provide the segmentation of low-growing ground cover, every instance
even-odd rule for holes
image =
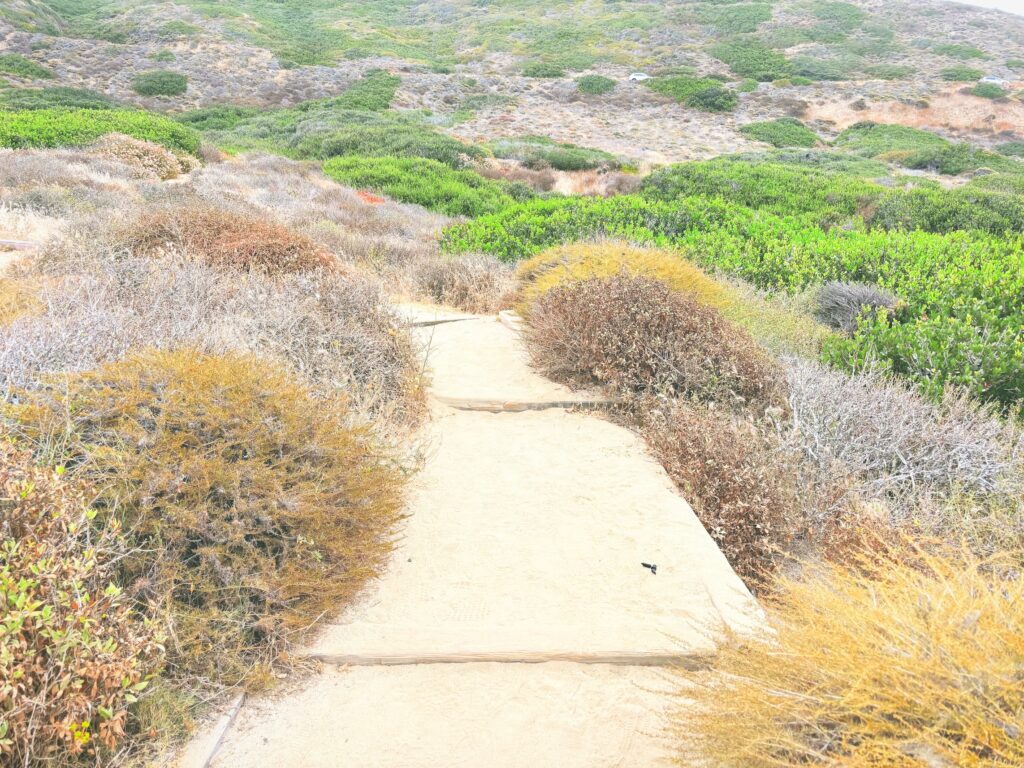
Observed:
[[[44,88],[18,88],[0,89],[0,108],[14,111],[23,110],[58,108],[77,109],[110,109],[117,105],[112,99],[100,93],[87,89],[55,86]]]
[[[142,72],[132,80],[132,89],[141,96],[176,96],[186,92],[188,85],[188,77],[182,74],[164,70]]]
[[[324,172],[333,179],[352,187],[372,190],[403,202],[412,203],[453,216],[473,217],[497,212],[519,200],[534,196],[531,189],[490,180],[469,169],[457,170],[435,160],[423,158],[389,158],[335,157],[324,163]]]
[[[0,73],[30,79],[53,79],[55,76],[53,72],[32,60],[20,54],[14,53],[0,53]]]
[[[737,105],[738,99],[734,92],[725,88],[720,80],[682,75],[669,75],[671,76],[658,77],[645,81],[645,85],[658,92],[671,97],[692,107],[712,112],[729,112]]]
[[[84,146],[109,133],[120,133],[166,146],[170,149],[195,154],[200,150],[200,137],[197,132],[170,119],[152,113],[130,110],[88,109],[59,109],[47,108],[21,111],[0,111],[0,147],[23,148],[41,147]]]

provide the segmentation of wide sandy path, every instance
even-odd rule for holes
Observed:
[[[407,526],[388,573],[362,600],[315,639],[310,651],[325,661],[325,670],[296,694],[247,702],[211,764],[219,768],[436,768],[451,766],[604,768],[611,766],[646,768],[664,764],[669,750],[659,734],[671,700],[664,662],[694,662],[713,650],[712,637],[724,624],[741,631],[759,619],[757,606],[686,504],[634,434],[595,415],[555,408],[514,413],[491,413],[455,408],[443,403],[490,400],[538,403],[579,399],[579,395],[539,377],[528,366],[516,333],[489,316],[417,329],[429,349],[433,398],[429,455],[409,494]],[[658,563],[656,576],[640,562]]]

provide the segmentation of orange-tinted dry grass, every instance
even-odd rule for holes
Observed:
[[[694,757],[720,768],[790,768],[795,765],[840,768],[1009,768],[1024,765],[1024,582],[1018,567],[1022,552],[980,561],[965,548],[928,553],[906,544],[879,554],[864,552],[849,565],[822,565],[806,580],[781,579],[767,606],[773,633],[755,640],[737,638],[720,651],[712,674],[681,694],[695,702],[679,708],[674,726],[681,745],[680,764],[691,765]]]
[[[332,254],[314,241],[271,219],[223,209],[197,202],[185,205],[163,207],[146,210],[116,233],[116,239],[138,254],[152,253],[171,246],[181,248],[191,256],[216,266],[224,266],[273,274],[339,268],[338,260]]]
[[[34,291],[22,281],[9,278],[0,278],[0,327],[8,326],[17,319],[26,315],[40,313],[44,308],[42,302],[38,299]]]

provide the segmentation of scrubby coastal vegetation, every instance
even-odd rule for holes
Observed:
[[[803,2],[596,3],[585,15],[572,3],[182,2],[177,4],[15,2],[0,10],[0,251],[12,248],[0,285],[0,381],[4,446],[0,454],[0,755],[5,765],[151,765],[184,739],[204,711],[236,690],[263,691],[298,664],[293,649],[383,573],[403,524],[406,482],[423,458],[415,434],[427,418],[423,353],[396,304],[411,299],[478,313],[517,312],[532,365],[551,379],[614,400],[603,415],[640,436],[767,614],[763,636],[726,638],[709,671],[679,673],[684,699],[670,726],[681,764],[701,758],[723,766],[1019,766],[1024,722],[1021,574],[1024,537],[1024,22],[940,5]],[[240,62],[227,81],[209,58]],[[705,142],[678,139],[697,128]]]

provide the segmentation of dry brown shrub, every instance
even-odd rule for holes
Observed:
[[[788,768],[793,765],[826,768],[1007,768],[1024,765],[1024,585],[1018,566],[1024,552],[1012,552],[982,560],[964,548],[941,548],[931,554],[907,543],[880,553],[875,546],[847,565],[820,565],[800,580],[785,577],[776,584],[767,605],[770,631],[759,637],[737,638],[718,650],[713,672],[690,676],[674,721],[681,765],[703,764],[732,768]]]
[[[161,663],[162,649],[154,628],[132,614],[130,602],[112,582],[115,560],[126,554],[115,525],[100,528],[89,521],[89,498],[82,489],[65,481],[60,472],[35,466],[31,455],[18,454],[8,445],[0,446],[0,613],[4,617],[0,634],[0,763],[6,766],[52,766],[105,764],[130,728],[129,706],[144,693],[151,675]]]
[[[274,274],[338,268],[338,261],[331,253],[306,236],[297,233],[267,216],[260,216],[196,201],[182,204],[147,208],[113,234],[114,239],[138,255],[154,254],[170,248],[180,248],[193,257],[213,265]]]
[[[639,416],[641,432],[656,456],[691,504],[696,514],[738,574],[751,586],[758,586],[779,565],[803,527],[803,515],[799,498],[798,475],[791,461],[772,434],[747,420],[680,400],[665,409],[654,403],[642,403],[634,410]]]
[[[140,171],[145,175],[165,180],[177,178],[183,171],[182,164],[175,154],[159,144],[142,140],[124,134],[112,133],[104,136],[89,146],[88,151],[98,156],[120,161]]]
[[[425,261],[415,267],[414,276],[417,287],[431,301],[470,312],[488,313],[495,312],[508,306],[515,286],[514,272],[511,267],[492,256],[486,255],[474,255],[459,257],[442,257]]]
[[[717,311],[655,279],[622,275],[567,283],[551,289],[534,303],[525,336],[534,363],[552,377],[580,386],[606,384],[628,395],[653,394],[669,397],[682,396],[752,409],[756,412],[785,406],[785,374],[781,367],[763,351],[748,334],[727,322]]]
[[[229,683],[257,678],[296,633],[339,611],[383,565],[400,512],[400,476],[365,430],[352,426],[344,401],[319,398],[274,364],[246,355],[209,356],[187,350],[141,353],[90,372],[53,377],[47,390],[21,392],[13,416],[39,455],[55,455],[64,461],[70,474],[98,487],[97,522],[120,521],[136,550],[117,564],[121,584],[168,630],[168,672],[180,680]]]

